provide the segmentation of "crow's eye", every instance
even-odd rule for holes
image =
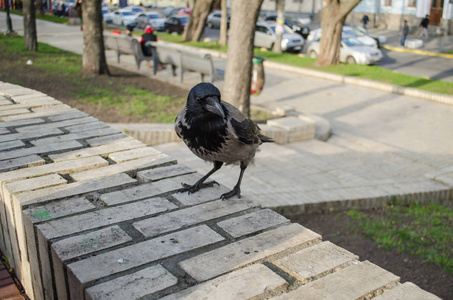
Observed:
[[[196,96],[196,101],[199,103],[202,101],[201,98],[197,97]]]

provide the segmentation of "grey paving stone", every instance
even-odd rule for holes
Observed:
[[[175,165],[166,166],[147,170],[141,171],[137,173],[137,177],[142,180],[146,182],[151,182],[160,180],[177,176],[195,173],[196,171],[184,165],[177,164]]]
[[[120,139],[107,145],[95,146],[96,147],[85,148],[78,150],[66,152],[65,153],[49,155],[49,158],[56,162],[60,161],[76,159],[93,156],[100,155],[106,156],[111,153],[121,151],[138,148],[146,147],[146,145],[139,141],[128,138]]]
[[[49,98],[37,98],[32,100],[34,101],[27,101],[23,103],[10,106],[0,106],[0,112],[15,109],[28,109],[38,107],[54,105],[58,105],[63,103],[52,98],[48,97]]]
[[[276,299],[324,299],[328,300],[355,299],[362,299],[376,291],[399,281],[399,277],[367,261],[363,262],[359,262],[302,286],[296,290],[275,298]]]
[[[8,134],[12,132],[6,128],[0,128],[0,135],[4,134]]]
[[[32,154],[34,155],[29,155],[27,156],[0,161],[0,171],[3,172],[14,170],[23,167],[27,166],[31,167],[33,166],[44,165],[46,160],[42,159],[39,155]]]
[[[109,154],[109,158],[119,163],[130,160],[135,159],[141,158],[147,156],[153,156],[158,155],[163,153],[151,147],[146,147],[144,148],[134,149],[126,151],[116,152]]]
[[[72,119],[87,117],[89,117],[89,115],[88,114],[83,112],[76,109],[73,109],[68,111],[54,114],[47,117],[49,120],[54,122]]]
[[[230,191],[230,189],[224,186],[220,185],[215,185],[212,187],[208,187],[201,189],[194,193],[190,194],[187,192],[173,194],[172,196],[185,205],[195,205],[214,200],[220,199],[221,195],[225,193]],[[193,184],[199,179],[194,178],[190,180],[180,180],[179,183]],[[181,188],[181,184],[179,184],[179,188]],[[174,179],[176,180],[179,178],[177,177]],[[211,180],[208,178],[207,182]]]
[[[289,222],[289,220],[273,211],[269,209],[259,210],[252,213],[229,219],[219,222],[217,225],[227,232],[232,236],[236,238],[278,225]]]
[[[10,195],[26,191],[36,190],[37,189],[64,184],[68,181],[56,173],[48,175],[37,177],[29,179],[20,180],[8,183],[4,185],[4,188]]]
[[[66,130],[71,133],[82,132],[87,131],[100,129],[109,127],[106,123],[98,121],[96,122],[91,123],[76,125],[66,127]]]
[[[125,247],[69,264],[68,268],[70,271],[70,281],[77,281],[82,285],[90,282],[94,280],[102,278],[127,270],[164,258],[183,253],[211,244],[222,241],[223,237],[218,234],[205,225],[195,227],[163,236]],[[153,248],[153,252],[148,250]]]
[[[172,294],[161,299],[164,300],[173,300],[184,299],[188,300],[209,299],[229,299],[233,300],[238,299],[250,299],[256,297],[262,297],[279,290],[283,290],[288,284],[285,280],[273,272],[262,264],[254,264],[254,265],[235,271],[198,285],[192,287],[177,293]]]
[[[44,138],[37,140],[30,142],[35,145],[43,145],[56,143],[60,143],[66,141],[71,141],[80,139],[84,139],[96,137],[118,133],[116,129],[109,127],[105,128],[104,128],[93,131],[89,131],[73,133],[66,134],[54,137],[46,138]]]
[[[0,151],[11,150],[11,149],[24,147],[26,145],[20,140],[14,140],[6,142],[1,142],[0,145]]]
[[[358,259],[358,257],[350,252],[327,241],[311,246],[277,260],[273,263],[278,266],[304,283],[312,278],[318,277],[322,274],[329,272],[340,266]]]
[[[442,299],[435,295],[423,290],[416,285],[411,282],[405,282],[404,284],[400,284],[389,290],[387,290],[382,294],[372,299],[381,300],[405,300],[410,298],[412,300],[438,300]]]
[[[9,127],[15,127],[28,125],[35,124],[40,124],[45,122],[45,120],[41,118],[30,118],[28,119],[18,120],[10,121],[0,122],[0,128]]]
[[[241,211],[252,208],[254,204],[249,201],[245,201],[241,199],[237,200],[233,199],[228,201],[223,201],[221,200],[195,206],[158,216],[153,218],[149,218],[138,222],[133,223],[133,226],[142,233],[145,237],[151,237],[159,235],[163,233],[184,228],[184,227],[200,223],[213,219],[229,215]]]
[[[25,148],[18,149],[14,151],[11,151],[0,153],[0,160],[4,160],[8,159],[21,157],[30,155],[35,154],[49,154],[65,150],[72,150],[76,149],[83,148],[82,144],[76,141],[68,141],[66,142],[43,145],[41,146]]]
[[[121,139],[129,138],[130,140],[134,140],[131,137],[123,133],[115,132],[115,133],[104,136],[92,138],[87,139],[86,142],[92,147],[103,145],[106,145]]]
[[[139,299],[148,296],[177,284],[178,279],[170,273],[170,272],[160,265],[156,265],[128,275],[122,276],[116,279],[105,282],[86,289],[86,298],[91,300],[104,299],[116,300],[133,299]]]
[[[104,226],[106,226],[122,222],[128,220],[134,220],[143,217],[152,215],[177,208],[174,204],[163,198],[152,198],[128,204],[107,208],[79,215],[69,217],[48,222],[38,225],[38,228],[41,234],[48,240],[55,238],[69,235]]]
[[[0,142],[4,142],[16,140],[26,140],[39,138],[54,135],[58,135],[63,134],[63,132],[57,128],[50,128],[46,129],[39,129],[32,131],[22,132],[9,134],[0,136]]]
[[[81,124],[95,122],[99,121],[96,118],[92,117],[84,117],[82,118],[72,119],[53,122],[49,122],[37,125],[20,127],[15,130],[18,132],[28,132],[38,130],[47,130],[53,128],[62,128],[70,126],[77,124]]]
[[[5,121],[5,118],[9,116],[13,116],[25,114],[31,114],[31,112],[29,109],[23,108],[17,108],[19,109],[14,109],[2,111],[0,111],[0,118]]]
[[[91,180],[102,177],[124,172],[137,171],[145,169],[168,165],[176,163],[176,159],[172,158],[165,154],[156,154],[158,155],[149,156],[108,166],[98,168],[93,170],[85,171],[80,172],[71,174],[71,177],[78,181],[86,181]]]
[[[297,224],[290,224],[253,236],[205,253],[183,261],[179,263],[180,267],[192,277],[198,281],[204,281],[252,263],[258,262],[288,249],[310,243],[321,238],[319,235]]]

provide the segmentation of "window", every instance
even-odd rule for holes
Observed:
[[[407,6],[410,7],[416,7],[416,0],[408,0],[408,2]]]
[[[392,0],[384,0],[384,6],[392,6]]]

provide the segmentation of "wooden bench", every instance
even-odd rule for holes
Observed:
[[[130,55],[134,55],[136,62],[138,71],[140,69],[140,65],[142,61],[151,61],[154,59],[150,56],[146,56],[144,55],[139,42],[134,38],[130,36],[118,34],[104,33],[104,48],[107,50],[112,50],[116,51],[117,58],[117,62],[120,63],[120,54]]]
[[[146,45],[151,47],[153,60],[153,74],[155,75],[157,72],[160,64],[167,64],[172,66],[173,76],[176,76],[176,70],[177,68],[181,84],[183,81],[183,73],[187,71],[198,72],[201,76],[202,81],[204,81],[205,75],[209,76],[211,84],[219,74],[216,72],[211,55],[203,52],[188,49],[168,44],[156,42],[147,42]]]

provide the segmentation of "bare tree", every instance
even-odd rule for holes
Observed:
[[[37,33],[36,24],[36,20],[34,0],[23,0],[23,12],[24,32],[24,36],[25,48],[30,51],[38,51]]]
[[[221,17],[220,30],[219,45],[224,46],[227,44],[227,38],[228,24],[227,19],[228,21],[227,2],[226,0],[221,0]]]
[[[86,0],[82,2],[82,17],[84,24],[83,28],[84,44],[82,62],[82,67],[83,71],[100,75],[109,73],[108,67],[106,61],[103,37],[103,31],[101,7],[102,0]]]
[[[231,103],[247,115],[250,115],[250,98],[251,76],[253,52],[254,38],[256,23],[261,5],[264,0],[250,0],[244,1],[236,0],[232,2],[231,12],[230,31],[228,46],[228,58],[226,68],[225,83],[223,91],[223,98],[227,101]]]
[[[321,26],[321,32],[322,30],[320,45],[320,52],[318,58],[318,64],[322,66],[339,64],[339,52],[341,44],[341,36],[344,23],[347,16],[360,1],[361,0],[346,0],[342,1],[336,0],[323,0],[322,3]]]
[[[282,37],[284,29],[284,8],[285,0],[276,0],[277,15],[276,34],[276,40],[273,47],[272,51],[278,53],[282,53],[281,43],[282,41]]]
[[[186,41],[199,41],[203,34],[206,21],[208,15],[211,10],[212,5],[214,0],[196,0],[194,6],[194,7],[189,20],[185,28],[183,35],[183,39]]]

